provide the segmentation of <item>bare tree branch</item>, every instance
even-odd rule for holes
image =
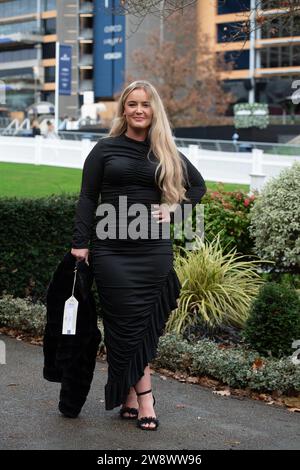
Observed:
[[[156,16],[165,18],[165,19],[172,15],[174,12],[181,11],[188,7],[196,4],[198,0],[120,0],[120,7],[114,11],[118,14],[128,14],[133,15],[140,18],[150,14]]]
[[[242,11],[236,15],[240,17],[240,21],[235,23],[231,23],[231,32],[228,37],[225,30],[224,39],[228,38],[229,41],[235,41],[239,40],[244,41],[248,40],[252,32],[264,28],[265,31],[269,30],[269,37],[275,37],[279,32],[279,21],[281,29],[285,28],[287,36],[300,35],[300,25],[295,26],[296,18],[300,18],[300,0],[257,0],[256,3],[255,9],[250,11],[246,9],[245,4],[242,0],[237,0],[237,10]],[[250,17],[254,10],[255,24],[251,29]],[[223,0],[222,2],[224,6],[226,6],[227,0]]]
[[[156,86],[164,102],[170,121],[174,127],[204,125],[221,123],[225,121],[224,116],[229,104],[235,100],[231,93],[225,93],[219,76],[222,71],[232,69],[232,64],[226,64],[223,52],[217,55],[209,49],[207,35],[198,36],[197,25],[195,18],[195,7],[191,7],[183,12],[174,12],[165,25],[167,39],[161,42],[158,30],[148,36],[146,46],[135,51],[131,57],[134,64],[134,75],[127,76],[127,83],[140,79],[147,79]]]

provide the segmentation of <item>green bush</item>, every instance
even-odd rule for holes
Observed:
[[[250,219],[250,210],[254,203],[256,195],[249,196],[248,194],[241,191],[226,192],[220,183],[217,191],[208,191],[201,201],[204,206],[205,228],[205,236],[207,241],[211,242],[220,232],[221,236],[220,240],[223,251],[226,253],[233,249],[241,254],[250,255],[253,253],[253,247],[254,243],[249,231]],[[176,247],[184,246],[185,242],[184,236],[181,241],[176,238],[174,243]],[[195,225],[195,211],[193,211],[193,222]]]
[[[0,326],[4,326],[35,335],[39,336],[43,334],[46,321],[46,307],[40,302],[33,303],[31,299],[14,298],[10,295],[4,295],[0,300]]]
[[[4,293],[10,293],[17,297],[25,297],[30,296],[36,299],[44,299],[45,292],[53,272],[62,257],[71,247],[71,239],[77,198],[74,196],[62,195],[35,199],[7,198],[0,198],[0,239],[1,249],[0,272],[0,295]]]
[[[224,254],[220,245],[220,236],[210,243],[202,243],[199,237],[197,249],[193,250],[183,250],[186,256],[175,256],[175,268],[182,286],[177,309],[171,315],[166,326],[168,332],[182,333],[189,326],[205,322],[212,326],[223,324],[242,327],[247,319],[252,299],[256,296],[260,285],[263,281],[257,272],[257,261],[246,261],[243,256],[237,256],[234,251]]]
[[[202,201],[205,205],[204,214],[205,212],[205,234],[207,242],[211,242],[220,232],[221,236],[220,242],[224,252],[227,253],[234,248],[239,254],[251,255],[253,251],[253,241],[250,235],[249,229],[250,221],[250,210],[254,203],[256,195],[249,195],[241,191],[225,192],[220,185],[218,191],[209,191],[205,196]]]
[[[284,284],[280,285],[273,283],[267,283],[261,289],[258,296],[253,303],[250,314],[245,326],[244,335],[245,340],[254,348],[262,354],[271,354],[276,357],[281,357],[292,353],[292,341],[300,339],[300,301],[297,292]]]
[[[283,171],[278,177],[274,178],[264,186],[260,195],[256,198],[255,203],[251,211],[251,220],[250,231],[255,240],[255,248],[256,252],[260,258],[270,260],[275,263],[275,269],[282,271],[300,273],[300,165],[298,162],[291,167]]]
[[[155,367],[165,368],[175,372],[177,371],[186,373],[192,376],[201,376],[205,375],[220,381],[227,385],[237,388],[247,388],[251,390],[263,392],[271,392],[275,391],[288,394],[300,392],[300,366],[294,365],[289,358],[280,359],[260,357],[259,352],[252,350],[247,350],[241,346],[227,349],[221,348],[216,344],[209,340],[201,340],[192,345],[175,334],[166,334],[160,338],[158,352],[157,356],[153,363]],[[260,367],[255,367],[258,362]]]

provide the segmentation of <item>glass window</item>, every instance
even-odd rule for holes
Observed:
[[[281,58],[280,56],[281,62],[280,66],[285,67],[292,66],[292,46],[289,46],[280,48],[281,50]]]
[[[266,9],[270,9],[279,8],[284,6],[284,1],[282,0],[264,0],[263,4],[263,8]]]
[[[11,50],[10,51],[0,52],[0,63],[15,61],[21,61],[25,60],[36,59],[37,57],[37,51],[34,47],[29,49]]]
[[[0,17],[4,17],[4,18],[16,16],[23,15],[31,13],[35,13],[37,9],[37,1],[35,0],[12,0],[14,1],[1,2],[0,5]]]
[[[48,91],[46,92],[42,92],[42,99],[43,101],[47,101],[53,103],[54,105],[55,101],[55,93],[52,91]]]
[[[275,47],[271,47],[261,50],[261,67],[264,68],[283,67],[296,66],[300,66],[300,46],[294,45],[288,45],[290,46]]]
[[[250,6],[250,0],[218,0],[218,14],[225,14],[239,12],[249,10]]]
[[[245,50],[241,51],[228,51],[224,53],[225,62],[233,62],[234,64],[233,68],[236,70],[237,69],[248,69],[249,67],[249,50]]]
[[[5,1],[0,3],[0,18],[5,18],[34,13],[37,11],[37,0],[13,0],[9,1]],[[56,0],[41,0],[41,10],[44,11],[52,10],[56,10]]]
[[[292,57],[292,65],[295,66],[300,66],[300,47],[299,45],[297,46],[293,46]]]
[[[54,42],[52,43],[43,43],[42,46],[42,55],[43,59],[55,58],[55,44]]]
[[[271,19],[262,25],[261,32],[262,38],[274,38],[281,37],[300,36],[300,16],[287,17],[284,15]]]
[[[0,78],[5,78],[7,77],[16,79],[25,78],[33,78],[33,68],[31,67],[26,67],[28,68],[23,68],[4,70],[0,70]]]
[[[37,26],[37,22],[35,21],[27,21],[25,22],[21,22],[10,24],[1,25],[0,28],[0,34],[3,35],[8,35],[16,33],[23,33],[36,34],[38,33]]]
[[[235,98],[235,99],[234,103],[230,104],[229,107],[229,114],[233,115],[233,105],[236,103],[248,102],[248,96],[249,92],[246,85],[247,80],[227,80],[223,82],[223,88],[225,92],[229,92],[233,94]]]
[[[56,10],[56,0],[44,0],[44,11],[55,10]]]
[[[29,106],[35,101],[34,96],[34,91],[32,90],[25,90],[19,91],[11,90],[13,91],[8,91],[6,94],[6,103],[11,109],[16,110],[21,110],[25,111],[28,106]]]
[[[217,25],[218,31],[218,41],[219,43],[224,42],[228,42],[241,41],[247,39],[247,35],[246,33],[242,31],[242,23],[238,22],[233,22],[235,23],[227,23],[219,24]]]
[[[56,32],[56,18],[49,18],[51,19],[47,19],[43,20],[43,33],[47,35],[48,34],[55,34]]]
[[[279,48],[270,48],[270,52],[269,67],[278,67],[279,65]]]
[[[55,82],[55,66],[50,66],[52,67],[45,67],[45,82]]]

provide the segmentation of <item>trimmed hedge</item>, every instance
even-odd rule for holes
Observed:
[[[23,297],[30,296],[34,298],[44,299],[46,289],[55,268],[67,250],[71,248],[71,239],[76,203],[78,196],[62,195],[36,199],[6,198],[0,198],[0,240],[1,248],[0,271],[0,293],[10,293],[17,297]]]

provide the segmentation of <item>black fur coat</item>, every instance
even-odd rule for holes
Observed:
[[[65,416],[76,417],[80,412],[86,400],[92,380],[94,371],[97,351],[101,340],[101,334],[97,326],[97,319],[95,302],[91,289],[93,282],[92,268],[83,261],[77,262],[74,256],[69,251],[56,268],[47,290],[46,304],[47,308],[47,321],[44,336],[44,362],[43,375],[45,379],[55,382],[61,382],[59,409]],[[78,302],[76,335],[62,335],[62,326],[65,301],[71,296],[74,277],[74,269],[77,264],[77,276],[74,295]]]

